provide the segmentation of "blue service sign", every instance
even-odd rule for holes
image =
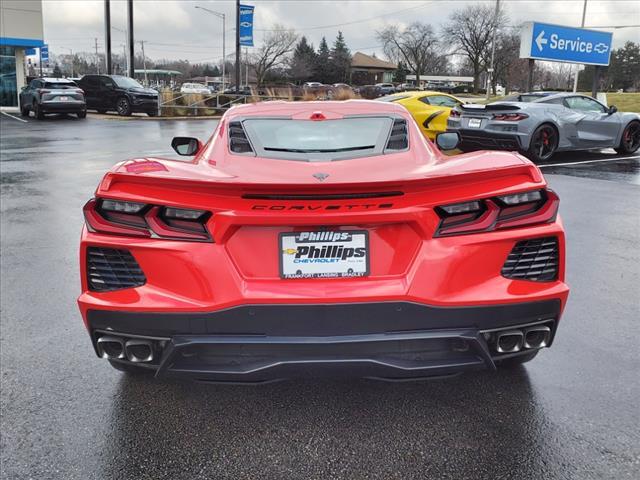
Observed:
[[[47,61],[49,60],[48,49],[48,45],[42,45],[44,46],[40,47],[40,57],[41,61]]]
[[[613,33],[600,31],[534,22],[528,22],[523,25],[521,32],[520,58],[530,58],[544,60],[605,66],[609,64]]]
[[[240,5],[240,14],[239,19],[240,27],[239,31],[240,39],[240,46],[254,46],[253,39],[253,22],[254,6]]]
[[[25,55],[27,56],[31,56],[36,55],[36,48],[28,48],[26,49],[25,50]]]

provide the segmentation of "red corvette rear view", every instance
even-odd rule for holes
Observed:
[[[226,113],[205,145],[187,136],[172,139],[176,152],[193,157],[189,161],[143,158],[121,162],[106,174],[86,208],[80,250],[82,290],[78,303],[97,356],[107,359],[115,368],[128,372],[155,371],[156,376],[181,376],[200,381],[257,382],[300,376],[343,375],[388,379],[421,378],[524,363],[552,344],[569,290],[564,282],[565,242],[557,195],[548,188],[540,170],[527,159],[511,152],[478,152],[447,157],[425,138],[404,107],[390,103],[353,100],[344,102],[266,102],[233,108]]]

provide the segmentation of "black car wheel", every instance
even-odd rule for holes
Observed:
[[[614,150],[620,154],[628,154],[633,153],[640,148],[640,122],[636,121],[631,121],[625,128],[622,134],[620,145]]]
[[[122,97],[118,99],[116,106],[117,113],[121,116],[130,116],[131,114],[131,106],[129,101],[126,97]]]
[[[34,101],[32,110],[33,109],[35,117],[40,120],[43,119],[44,119],[44,113],[43,113],[41,108],[37,102],[35,102]]]
[[[23,105],[21,101],[20,111],[22,116],[28,117],[30,111],[28,106],[27,105]]]
[[[77,113],[77,117],[80,119],[82,119],[86,118],[87,113],[86,110],[85,111],[81,111]]]
[[[549,160],[554,154],[557,149],[559,140],[558,133],[553,125],[547,124],[543,124],[535,130],[532,136],[529,149],[525,154],[530,159],[535,163]]]

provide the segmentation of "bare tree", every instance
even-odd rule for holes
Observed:
[[[416,76],[416,84],[420,84],[420,75],[427,71],[434,58],[438,56],[436,50],[438,42],[434,32],[430,25],[418,22],[414,22],[402,31],[397,25],[391,25],[376,33],[379,40],[382,43],[385,54],[391,59],[397,62],[402,61]]]
[[[502,11],[495,17],[493,8],[489,5],[476,4],[455,12],[450,16],[450,20],[444,29],[444,34],[450,43],[462,51],[468,59],[473,69],[474,83],[474,92],[478,91],[479,78],[485,66],[485,59],[490,56],[489,52],[494,28],[501,29],[507,22],[507,17]]]
[[[269,70],[275,68],[281,67],[285,65],[288,59],[288,54],[292,52],[298,37],[296,33],[291,29],[287,29],[280,25],[276,25],[272,31],[268,32],[265,36],[261,47],[251,56],[250,63],[255,72],[258,86],[261,86]]]

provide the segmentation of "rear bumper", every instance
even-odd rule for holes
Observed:
[[[517,133],[510,134],[489,132],[477,129],[451,129],[451,131],[457,131],[460,135],[461,139],[460,146],[461,150],[468,151],[488,149],[495,150],[520,151],[524,149],[522,135]]]
[[[136,364],[155,370],[157,376],[182,376],[201,381],[234,382],[262,382],[301,376],[358,376],[393,380],[448,375],[467,370],[495,368],[495,360],[526,353],[530,350],[504,354],[496,353],[492,332],[541,324],[549,326],[551,334],[547,347],[551,344],[561,312],[561,299],[543,301],[485,306],[453,307],[437,307],[408,302],[390,302],[300,305],[253,305],[236,307],[212,313],[148,313],[102,310],[88,310],[86,319],[97,354],[96,340],[104,334],[119,336],[125,341],[129,338],[149,338],[154,344],[154,358],[150,362]]]
[[[43,102],[40,106],[41,110],[45,113],[77,113],[81,112],[86,111],[86,103],[82,102]]]

